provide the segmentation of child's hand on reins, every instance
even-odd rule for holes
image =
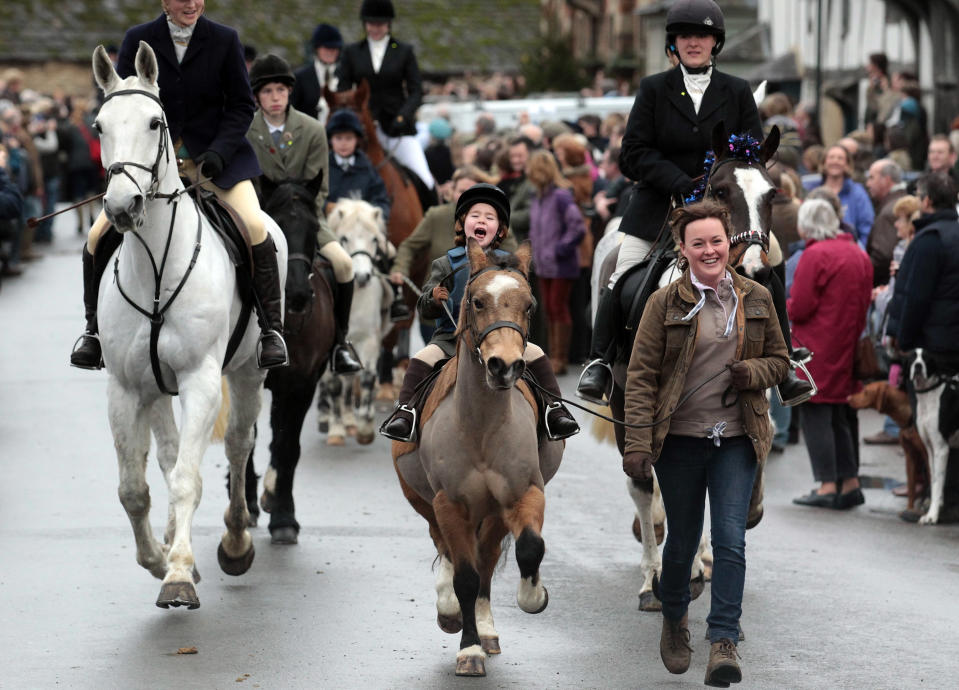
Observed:
[[[449,293],[448,289],[440,285],[433,288],[431,295],[435,303],[442,304],[449,299]]]

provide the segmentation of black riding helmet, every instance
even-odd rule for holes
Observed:
[[[508,234],[510,217],[510,203],[506,194],[497,186],[486,183],[479,183],[465,190],[456,203],[454,217],[457,222],[455,230],[456,234],[457,244],[465,243],[463,226],[465,217],[472,206],[478,203],[485,203],[491,205],[496,211],[500,225],[497,232],[497,236],[490,246],[495,249]]]
[[[676,53],[675,42],[677,35],[687,34],[710,34],[716,38],[716,44],[712,50],[712,55],[716,56],[721,52],[725,39],[724,17],[721,9],[714,0],[677,0],[668,11],[666,19],[666,51]]]
[[[252,90],[254,95],[268,83],[282,83],[292,88],[295,83],[295,78],[288,63],[280,57],[272,54],[267,55],[257,58],[251,66],[249,76]]]
[[[335,133],[347,131],[353,132],[361,139],[365,136],[365,131],[361,122],[357,116],[350,110],[340,110],[333,113],[326,126],[326,132],[328,137],[332,137]]]
[[[360,10],[360,17],[362,21],[375,23],[384,22],[391,22],[395,17],[395,11],[391,0],[363,0]]]

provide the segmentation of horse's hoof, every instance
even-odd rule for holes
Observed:
[[[498,637],[481,637],[481,645],[484,652],[489,655],[501,654],[501,650]]]
[[[237,558],[231,558],[226,552],[221,542],[218,546],[217,553],[218,561],[222,571],[228,575],[237,576],[241,575],[248,571],[252,564],[255,554],[255,550],[251,542],[249,551]]]
[[[344,436],[340,435],[329,435],[326,442],[328,446],[345,446],[345,440]]]
[[[705,577],[703,571],[696,577],[691,579],[689,587],[690,591],[690,596],[692,600],[697,599],[703,592],[705,588]]]
[[[185,606],[189,609],[194,609],[199,608],[200,604],[193,582],[169,582],[162,585],[161,590],[156,602],[157,607],[165,608]]]
[[[662,610],[661,602],[655,596],[652,591],[647,591],[639,593],[639,610],[646,612],[658,612]]]
[[[294,545],[298,543],[298,530],[292,526],[271,528],[271,544],[278,545]]]
[[[764,509],[761,503],[757,508],[749,513],[746,524],[746,529],[752,529],[760,523],[764,515]]]
[[[267,513],[271,513],[275,507],[275,495],[268,491],[264,491],[261,495],[259,503],[262,510]]]
[[[327,434],[329,429],[329,422],[326,420],[320,420],[318,423],[318,429],[319,433],[323,434]]]
[[[375,439],[375,434],[371,433],[366,433],[360,434],[358,433],[356,437],[357,442],[361,445],[368,445],[372,443]]]
[[[543,588],[543,603],[538,609],[534,610],[530,610],[522,609],[527,612],[534,615],[541,613],[547,608],[549,600],[548,591],[544,585]]]
[[[353,425],[350,425],[346,427],[346,434],[351,437],[355,437],[356,436],[358,431],[357,427]]]
[[[441,630],[449,634],[454,634],[459,633],[462,629],[462,619],[460,614],[453,616],[438,614],[437,617],[437,622]]]
[[[665,529],[663,523],[654,523],[654,532],[657,545],[661,545],[663,542],[665,534]],[[635,539],[642,544],[642,534],[640,522],[638,517],[634,517],[632,529]]]
[[[638,517],[634,517],[632,524],[632,532],[637,542],[642,543],[642,535],[641,524]]]
[[[485,655],[479,645],[474,645],[465,649],[461,649],[457,655],[456,670],[456,676],[462,676],[481,677],[486,675],[485,668]]]
[[[192,575],[194,584],[199,584],[201,580],[201,576],[195,564],[192,571]]]

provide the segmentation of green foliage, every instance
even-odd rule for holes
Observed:
[[[551,31],[532,42],[528,50],[521,55],[521,72],[526,82],[528,92],[577,91],[589,82],[584,67],[575,59],[569,39],[553,31]]]

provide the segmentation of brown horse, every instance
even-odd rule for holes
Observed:
[[[541,535],[545,505],[544,486],[559,468],[565,443],[538,440],[538,409],[528,386],[520,379],[525,367],[524,356],[533,301],[528,276],[530,253],[526,244],[514,256],[502,260],[489,257],[472,238],[468,247],[470,274],[462,304],[456,355],[441,372],[423,410],[419,444],[392,442],[394,465],[404,494],[415,510],[427,520],[440,563],[436,586],[439,627],[450,634],[463,630],[456,665],[456,675],[484,676],[486,655],[501,652],[490,608],[491,578],[505,539],[510,533],[516,539],[516,557],[521,576],[516,601],[525,612],[538,613],[545,609],[549,598],[538,574],[546,546]]]
[[[369,106],[370,91],[366,80],[362,80],[358,86],[351,90],[332,92],[324,86],[324,97],[330,107],[330,115],[338,110],[347,109],[354,111],[363,125],[365,132],[365,152],[383,181],[391,201],[391,207],[387,230],[390,242],[396,247],[412,233],[424,216],[423,202],[409,172],[401,168],[394,159],[385,152],[377,136],[375,124]],[[383,341],[384,346],[388,352],[395,346],[399,328],[410,328],[413,318],[395,324]],[[411,279],[418,285],[423,284],[428,266],[425,255],[412,266]],[[380,399],[395,399],[391,384],[382,385]],[[416,296],[407,290],[404,297],[412,314],[415,309]]]

